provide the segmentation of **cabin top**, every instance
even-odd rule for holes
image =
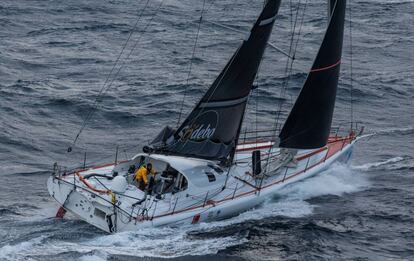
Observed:
[[[154,166],[157,171],[161,173],[165,170],[169,168],[173,168],[184,176],[187,180],[189,184],[189,188],[194,187],[202,188],[206,187],[210,187],[218,185],[222,185],[226,177],[227,170],[220,167],[213,161],[191,158],[186,157],[156,154],[150,154],[140,153],[133,157],[134,161],[139,161],[144,157],[146,162],[151,162]]]

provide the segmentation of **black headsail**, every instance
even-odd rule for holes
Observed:
[[[283,148],[308,149],[320,148],[326,145],[329,136],[334,108],[341,60],[345,14],[346,4],[346,0],[337,0],[331,8],[331,15],[327,30],[320,48],[311,70],[299,95],[279,135],[280,141],[279,146]]]
[[[211,86],[193,110],[176,131],[170,137],[156,140],[152,145],[155,152],[177,155],[182,155],[199,158],[212,159],[223,161],[232,157],[236,146],[243,118],[248,97],[250,92],[266,47],[280,4],[280,0],[269,0],[265,5],[263,10],[253,27],[247,40],[244,40],[242,44],[233,55],[218,77]]]

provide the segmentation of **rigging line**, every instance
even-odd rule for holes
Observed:
[[[226,25],[221,24],[216,22],[205,20],[203,21],[214,25],[215,25],[219,27],[225,28],[232,31],[242,33],[244,34],[247,33],[241,30],[236,29]],[[273,43],[269,42],[267,42],[268,45],[275,50],[286,56],[290,58],[292,58],[288,53],[278,47]]]
[[[141,10],[137,18],[135,23],[128,36],[126,41],[122,48],[120,53],[106,78],[106,79],[96,98],[92,107],[89,111],[82,125],[73,142],[72,146],[75,144],[79,137],[79,136],[85,127],[86,123],[90,118],[93,110],[96,109],[96,106],[99,101],[99,98],[102,94],[105,88],[105,87],[109,80],[124,51],[126,49],[127,45],[136,29],[139,22],[144,12],[148,5],[149,1],[150,0],[147,0],[147,1],[144,6]],[[68,148],[68,152],[70,152],[71,148]]]
[[[293,59],[295,58],[291,56],[287,53],[281,49],[279,48],[274,44],[270,42],[267,43],[267,44],[274,49],[280,53],[284,54],[286,56],[291,59]]]
[[[297,35],[295,46],[293,52],[293,59],[291,59],[291,63],[290,65],[288,77],[286,83],[286,88],[291,77],[291,73],[293,69],[293,65],[296,59],[295,58],[298,45],[300,38],[301,33],[303,24],[304,22],[304,18],[307,6],[308,0],[306,0],[301,19],[299,29]]]
[[[225,72],[220,79],[218,83],[215,87],[211,93],[209,97],[208,97],[206,102],[209,102],[215,93],[216,90],[221,83],[225,75]],[[230,65],[232,64],[234,59],[237,55],[238,52],[245,41],[244,39],[234,55],[229,62]],[[205,109],[203,108],[202,108],[195,118],[196,118],[203,113]],[[174,143],[170,145],[172,146],[176,143]],[[230,66],[227,68],[228,70]],[[178,125],[177,128],[178,130]],[[201,100],[200,101],[201,103]]]
[[[228,68],[226,65],[226,71],[222,74],[220,79],[205,102],[207,102],[207,103],[211,100],[215,93],[217,89],[220,85],[227,71],[231,66],[235,58],[246,40],[243,40],[242,43],[237,50],[236,53],[234,53],[230,61],[229,60],[229,64]],[[195,119],[204,112],[205,108],[201,108],[201,109],[194,118]],[[170,145],[168,146],[172,146],[176,144],[176,142]],[[201,100],[198,102],[201,103]],[[245,116],[244,114],[243,117]],[[236,144],[235,146],[237,146]]]
[[[259,93],[260,95],[259,88],[259,75],[263,60],[264,59],[262,59],[259,64],[257,72],[254,81],[256,84],[255,88],[250,92],[255,92],[254,91],[256,92],[254,93],[256,97],[255,104],[255,134],[256,142],[258,139],[258,120],[259,102]],[[252,100],[254,100],[253,98],[252,96]],[[253,97],[253,93],[252,94]],[[237,147],[237,144],[236,145]]]
[[[293,68],[293,65],[295,61],[296,53],[298,45],[300,38],[301,33],[307,6],[308,0],[306,0],[305,3],[305,4],[301,18],[301,19],[294,48],[293,53],[293,59],[291,59],[287,78],[285,84],[285,91],[284,96],[286,96],[286,89],[289,82],[290,81]],[[293,103],[291,94],[290,96],[292,104]],[[281,105],[283,104],[283,100],[282,99]]]
[[[207,20],[204,19],[203,22],[205,23],[209,23],[215,25],[219,27],[225,28],[235,32],[239,32],[240,33],[245,34],[246,32],[237,29],[226,25],[220,24],[220,23]],[[291,58],[288,53],[276,46],[274,43],[268,42],[267,44],[272,48],[277,51],[290,58]],[[181,16],[185,14],[183,12],[179,12],[168,9],[163,8],[162,10],[170,12],[175,13]],[[210,7],[206,8],[205,12],[204,10],[204,15],[207,14],[207,13],[214,2],[215,0],[210,4]]]
[[[233,63],[235,58],[238,54],[238,53],[245,42],[247,40],[243,40],[241,44],[233,55],[228,63],[229,66],[226,66],[225,69],[224,73],[221,76],[208,98],[203,102],[207,103],[212,99],[217,89],[220,85],[226,74],[228,69],[230,68]],[[201,108],[201,109],[194,118],[195,119],[202,114],[205,110],[205,108]],[[178,143],[179,142],[178,140],[166,146],[167,147],[171,147]],[[200,104],[203,98],[202,97],[198,103],[199,104]],[[188,142],[188,141],[189,140],[185,141]]]
[[[227,72],[227,71],[232,64],[239,51],[241,47],[240,45],[236,52],[231,58],[229,62],[229,64],[230,66],[224,68],[226,68],[225,72],[221,75],[220,79],[209,96],[205,102],[206,103],[208,103],[212,98],[216,91],[218,87],[221,83],[224,77],[224,76]],[[201,109],[194,118],[195,119],[201,115],[205,110],[205,107],[202,107]],[[167,148],[173,146],[179,142],[179,140],[176,140],[176,141],[166,146]],[[202,102],[203,97],[202,97],[197,104],[196,107]],[[177,128],[176,132],[176,134],[178,130]],[[193,121],[194,123],[194,120]],[[187,141],[188,143],[188,140]]]
[[[152,16],[148,22],[145,26],[142,32],[142,33],[137,40],[136,40],[134,45],[125,59],[121,65],[118,69],[111,82],[107,88],[108,89],[110,88],[116,79],[120,71],[121,71],[125,64],[125,61],[128,61],[133,52],[140,42],[143,36],[151,24],[153,20],[157,15],[161,8],[163,4],[164,0],[162,0]]]
[[[139,35],[139,37],[136,41],[134,45],[125,59],[122,63],[121,65],[116,72],[111,82],[106,86],[104,91],[102,93],[106,92],[112,85],[115,81],[120,72],[124,66],[125,65],[125,61],[128,61],[131,55],[135,49],[145,33],[148,28],[152,22],[154,18],[158,13],[164,1],[165,0],[161,0],[160,4],[146,25],[142,31],[141,35]],[[85,122],[85,123],[82,127],[81,131],[78,134],[76,138],[77,139],[82,131],[86,125],[86,122],[90,120],[92,118],[93,114],[96,110],[92,110]],[[99,104],[98,103],[98,98],[97,101],[94,105],[94,109],[98,108]]]
[[[213,5],[215,2],[215,0],[212,0],[212,1],[208,7],[206,8],[205,13],[207,13]]]
[[[223,79],[227,72],[227,71],[231,66],[235,58],[243,45],[246,41],[247,40],[242,40],[242,44],[238,47],[237,51],[234,53],[229,62],[229,66],[227,67],[225,72],[221,75],[221,77],[211,93],[205,102],[208,103],[211,99],[215,93],[217,89],[220,85]],[[204,112],[205,108],[202,108],[195,118],[196,118]],[[200,102],[198,103],[201,103],[201,99]],[[260,68],[260,65],[259,66]]]
[[[107,83],[108,82],[110,77],[122,55],[127,45],[139,22],[139,21],[148,5],[149,1],[150,0],[147,0],[144,7],[141,11],[137,18],[137,19],[132,29],[129,34],[127,39],[122,49],[113,66],[104,83],[103,88],[104,88]]]
[[[199,36],[199,34],[203,17],[203,12],[204,14],[206,0],[204,0],[203,3],[202,10],[200,16],[198,25],[197,32],[194,43],[193,47],[192,54],[190,61],[189,70],[187,76],[186,82],[186,86],[184,90],[184,93],[182,101],[181,106],[177,123],[177,127],[178,129],[181,120],[182,114],[183,109],[185,100],[187,93],[190,75],[191,75],[192,66],[196,48]]]
[[[284,96],[286,96],[286,89],[289,82],[290,81],[293,68],[293,65],[295,61],[295,58],[298,45],[300,38],[301,33],[307,6],[308,2],[308,0],[306,0],[301,19],[294,48],[293,53],[293,58],[290,62],[290,66],[284,88],[285,90]],[[280,105],[282,106],[283,104],[283,99]],[[280,106],[280,110],[282,109]],[[293,97],[291,96],[290,96],[291,98]],[[292,103],[294,102],[292,101],[291,101]]]
[[[299,28],[298,36],[298,39],[294,48],[293,49],[294,44],[296,28],[298,19],[301,1],[299,0],[297,9],[296,10],[295,20],[294,22],[292,31],[290,44],[289,49],[289,55],[293,54],[292,58],[293,57],[289,67],[289,57],[286,61],[285,73],[285,77],[280,93],[280,98],[283,98],[285,96],[288,80],[289,82],[291,71],[292,71],[295,54],[296,53],[298,40],[299,40],[300,32],[303,22],[306,9],[306,5],[302,14],[301,24]],[[278,128],[279,122],[280,117],[283,103],[283,99],[282,99],[279,104],[279,110],[277,111],[277,115],[272,135],[275,136]],[[265,169],[265,173],[267,173],[269,164],[270,157],[266,160]],[[268,153],[270,153],[272,148],[271,146],[268,150]],[[291,13],[291,18],[293,18],[293,11]],[[291,10],[294,10],[293,9],[291,5]],[[292,4],[291,0],[290,3]],[[306,1],[307,5],[307,0]]]
[[[277,112],[277,114],[275,126],[275,133],[279,122],[282,108],[288,80],[289,76],[289,59],[287,59],[286,62],[285,73],[284,71],[285,78],[283,82],[282,87],[280,92],[280,96],[281,100],[279,104],[279,108]],[[299,0],[298,5],[296,12],[295,19],[293,25],[289,49],[289,57],[293,53],[293,49],[297,23],[299,14],[301,0],[300,2]],[[293,16],[293,11],[291,12],[292,18]],[[294,10],[292,6],[291,10]],[[294,56],[295,55],[291,56],[294,57]]]
[[[351,130],[352,132],[353,125],[353,121],[354,117],[353,112],[353,48],[352,29],[352,15],[351,0],[349,0],[349,6],[348,4],[349,14],[349,27],[350,47],[350,104],[351,110],[350,114],[351,120]]]
[[[293,31],[293,7],[292,0],[289,1],[290,13],[290,27],[292,33]]]
[[[238,53],[243,45],[247,40],[243,40],[242,43],[234,54],[229,62],[229,66],[226,68],[226,72],[224,73],[223,74],[217,84],[214,88],[210,95],[205,102],[207,102],[208,103],[213,97],[217,89],[220,85],[225,76],[227,71],[231,66]],[[204,112],[205,108],[201,108],[201,110],[200,110],[195,118],[196,118]],[[234,153],[235,153],[237,145],[237,140],[234,145]],[[242,116],[243,118],[241,122],[242,123],[246,115],[245,111]],[[240,123],[239,129],[241,129],[241,125],[242,126]],[[259,66],[258,70],[259,70],[261,62],[261,60]],[[249,101],[249,96],[248,94],[247,98]],[[230,159],[233,161],[234,159],[235,158]],[[201,99],[200,102],[198,103],[201,103]],[[247,104],[248,101],[245,103]],[[240,135],[240,130],[239,133]]]

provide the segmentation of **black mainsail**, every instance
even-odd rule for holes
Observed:
[[[330,8],[331,14],[326,33],[316,58],[299,95],[279,135],[280,141],[279,147],[285,148],[304,149],[312,149],[322,147],[326,145],[329,137],[336,96],[337,87],[340,68],[342,48],[346,3],[346,0],[338,0],[336,1],[330,1],[332,6]]]
[[[234,154],[243,119],[248,98],[268,41],[280,4],[280,0],[268,0],[263,9],[258,19],[254,25],[247,40],[244,40],[242,44],[233,55],[220,74],[193,110],[176,131],[171,135],[168,138],[162,135],[152,143],[153,150],[158,153],[163,153],[175,155],[181,155],[199,158],[221,160],[231,159]]]

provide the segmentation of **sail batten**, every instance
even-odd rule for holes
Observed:
[[[236,147],[237,142],[249,95],[252,89],[254,81],[276,18],[280,4],[280,0],[269,0],[265,5],[259,17],[255,23],[248,37],[236,51],[219,75],[195,107],[181,125],[167,141],[161,145],[156,143],[152,145],[156,152],[200,158],[222,160],[231,159]]]
[[[313,149],[325,146],[328,140],[334,110],[341,60],[343,37],[346,4],[346,0],[330,0],[330,17],[328,27],[321,45],[315,60],[302,89],[279,135],[280,141],[279,146],[283,148],[304,149]]]

